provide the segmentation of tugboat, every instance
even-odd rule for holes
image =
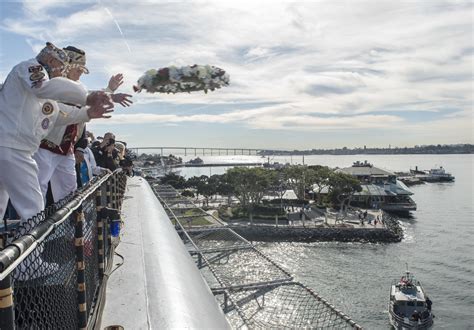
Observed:
[[[433,320],[434,316],[431,311],[432,302],[427,296],[420,282],[416,280],[414,276],[407,270],[405,275],[392,283],[390,291],[390,300],[388,306],[390,322],[394,329],[430,329],[433,325]]]
[[[451,182],[455,180],[455,177],[449,173],[445,171],[445,169],[441,166],[438,168],[433,168],[428,171],[419,171],[417,166],[414,170],[410,169],[410,173],[420,180],[422,181],[429,182]]]
[[[428,175],[426,178],[426,181],[431,182],[451,182],[455,180],[455,177],[445,171],[445,169],[441,166],[440,168],[436,168],[429,170]]]

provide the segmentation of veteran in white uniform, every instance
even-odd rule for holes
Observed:
[[[40,147],[33,156],[39,168],[38,177],[43,197],[46,201],[46,197],[49,181],[51,184],[51,188],[54,201],[57,202],[77,189],[77,183],[74,152],[74,145],[82,134],[85,126],[81,123],[60,126],[56,125],[41,142]],[[69,46],[63,49],[68,56],[69,61],[65,71],[67,78],[74,81],[78,81],[83,73],[88,74],[89,70],[86,66],[86,55],[84,51],[73,46]],[[123,83],[123,77],[120,73],[111,78],[105,91],[112,93]],[[60,108],[67,107],[66,105],[59,103]]]
[[[54,124],[65,125],[89,120],[89,117],[100,116],[100,113],[109,112],[112,106],[107,95],[102,92],[96,92],[88,93],[84,86],[76,82],[58,76],[64,67],[67,56],[64,51],[47,42],[46,46],[37,57],[20,63],[14,67],[8,75],[0,91],[0,219],[4,215],[7,203],[9,198],[22,220],[27,220],[44,209],[44,203],[38,180],[38,170],[36,162],[32,158],[33,153],[38,149],[40,142],[52,128]],[[88,105],[93,106],[85,111],[72,111],[72,109],[59,109],[56,101],[74,104],[81,106]]]

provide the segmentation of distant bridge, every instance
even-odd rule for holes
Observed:
[[[168,153],[190,155],[198,156],[199,155],[207,156],[232,155],[258,155],[262,152],[273,152],[277,153],[279,151],[274,151],[266,149],[242,148],[229,148],[223,147],[219,148],[213,147],[178,147],[159,146],[155,147],[135,147],[129,148],[138,154],[143,153],[156,153],[161,155],[165,155],[165,150]]]

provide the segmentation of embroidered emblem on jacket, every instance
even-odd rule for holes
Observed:
[[[40,65],[33,65],[35,66],[30,66],[28,69],[29,72],[32,73],[43,71],[43,67]]]
[[[45,118],[41,123],[41,127],[46,130],[49,126],[49,124],[50,122],[48,118]]]
[[[45,103],[44,104],[42,108],[42,113],[45,115],[51,115],[54,109],[53,105],[51,103],[47,102]]]

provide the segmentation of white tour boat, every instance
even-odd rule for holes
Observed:
[[[390,320],[391,325],[396,329],[430,329],[433,325],[433,319],[434,317],[431,311],[431,301],[427,296],[420,282],[418,281],[407,271],[405,276],[402,276],[401,279],[394,281],[391,286],[390,293],[390,299],[388,307]]]

